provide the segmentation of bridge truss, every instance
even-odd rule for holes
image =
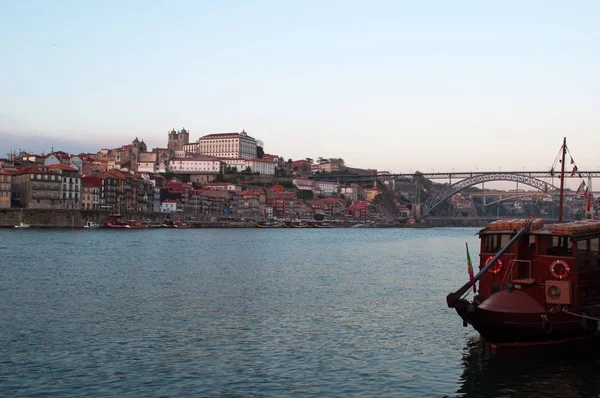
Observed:
[[[487,173],[476,175],[472,177],[464,179],[454,184],[446,185],[440,190],[435,192],[424,201],[421,205],[420,219],[427,217],[434,209],[446,200],[457,193],[469,187],[487,182],[496,181],[511,181],[521,183],[532,187],[544,192],[550,193],[559,191],[559,188],[549,183],[538,178],[527,175],[516,173],[499,173]],[[546,177],[549,175],[546,172]]]

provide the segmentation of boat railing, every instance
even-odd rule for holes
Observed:
[[[503,277],[501,284],[502,288],[507,287],[509,283],[514,284],[514,283],[527,284],[532,284],[535,282],[532,276],[532,272],[531,261],[527,260],[521,260],[513,259],[509,261],[507,270]],[[518,271],[521,264],[527,267],[527,277],[524,278],[519,272],[516,279],[513,275],[515,267],[516,266]]]

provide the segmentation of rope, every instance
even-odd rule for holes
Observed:
[[[598,321],[600,321],[600,318],[591,317],[586,315],[574,313],[569,311],[565,309],[562,311],[568,314],[591,320]]]

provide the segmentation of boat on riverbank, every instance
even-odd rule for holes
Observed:
[[[83,228],[88,229],[96,229],[101,227],[101,225],[97,223],[91,221],[87,221]]]
[[[479,272],[457,291],[446,296],[448,306],[455,309],[463,321],[464,326],[471,325],[496,350],[512,347],[557,344],[589,338],[597,337],[600,324],[600,221],[590,220],[562,223],[562,191],[564,179],[562,177],[559,208],[559,223],[546,225],[540,220],[501,220],[493,222],[479,232],[480,244]],[[462,297],[472,288],[476,293],[470,301]],[[563,145],[562,176],[564,172],[565,139]]]
[[[132,229],[143,229],[148,228],[148,224],[142,221],[134,220],[129,220],[125,223]]]
[[[262,221],[261,222],[257,222],[255,226],[258,228],[277,228],[282,227],[282,224],[276,222],[272,222]]]
[[[16,225],[14,225],[14,228],[20,229],[24,229],[32,227],[30,226],[32,225],[25,223],[22,222]]]
[[[179,220],[174,220],[176,221],[170,220],[166,220],[160,225],[164,228],[174,228],[183,229],[190,228],[193,226]]]
[[[122,221],[122,215],[118,214],[113,214],[109,215],[108,220],[104,223],[105,227],[109,228],[118,229],[129,229],[132,227],[127,223]]]

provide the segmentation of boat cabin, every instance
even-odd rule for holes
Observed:
[[[548,311],[558,310],[563,305],[584,307],[600,305],[600,221],[590,220],[558,224],[545,225],[542,219],[533,220],[528,234],[501,257],[500,261],[489,269],[480,279],[478,293],[474,299],[478,302],[482,302],[496,292],[506,289],[518,289],[530,295]],[[525,224],[526,220],[500,220],[490,224],[478,233],[481,240],[479,270],[486,266],[502,247],[506,245],[515,234]]]

